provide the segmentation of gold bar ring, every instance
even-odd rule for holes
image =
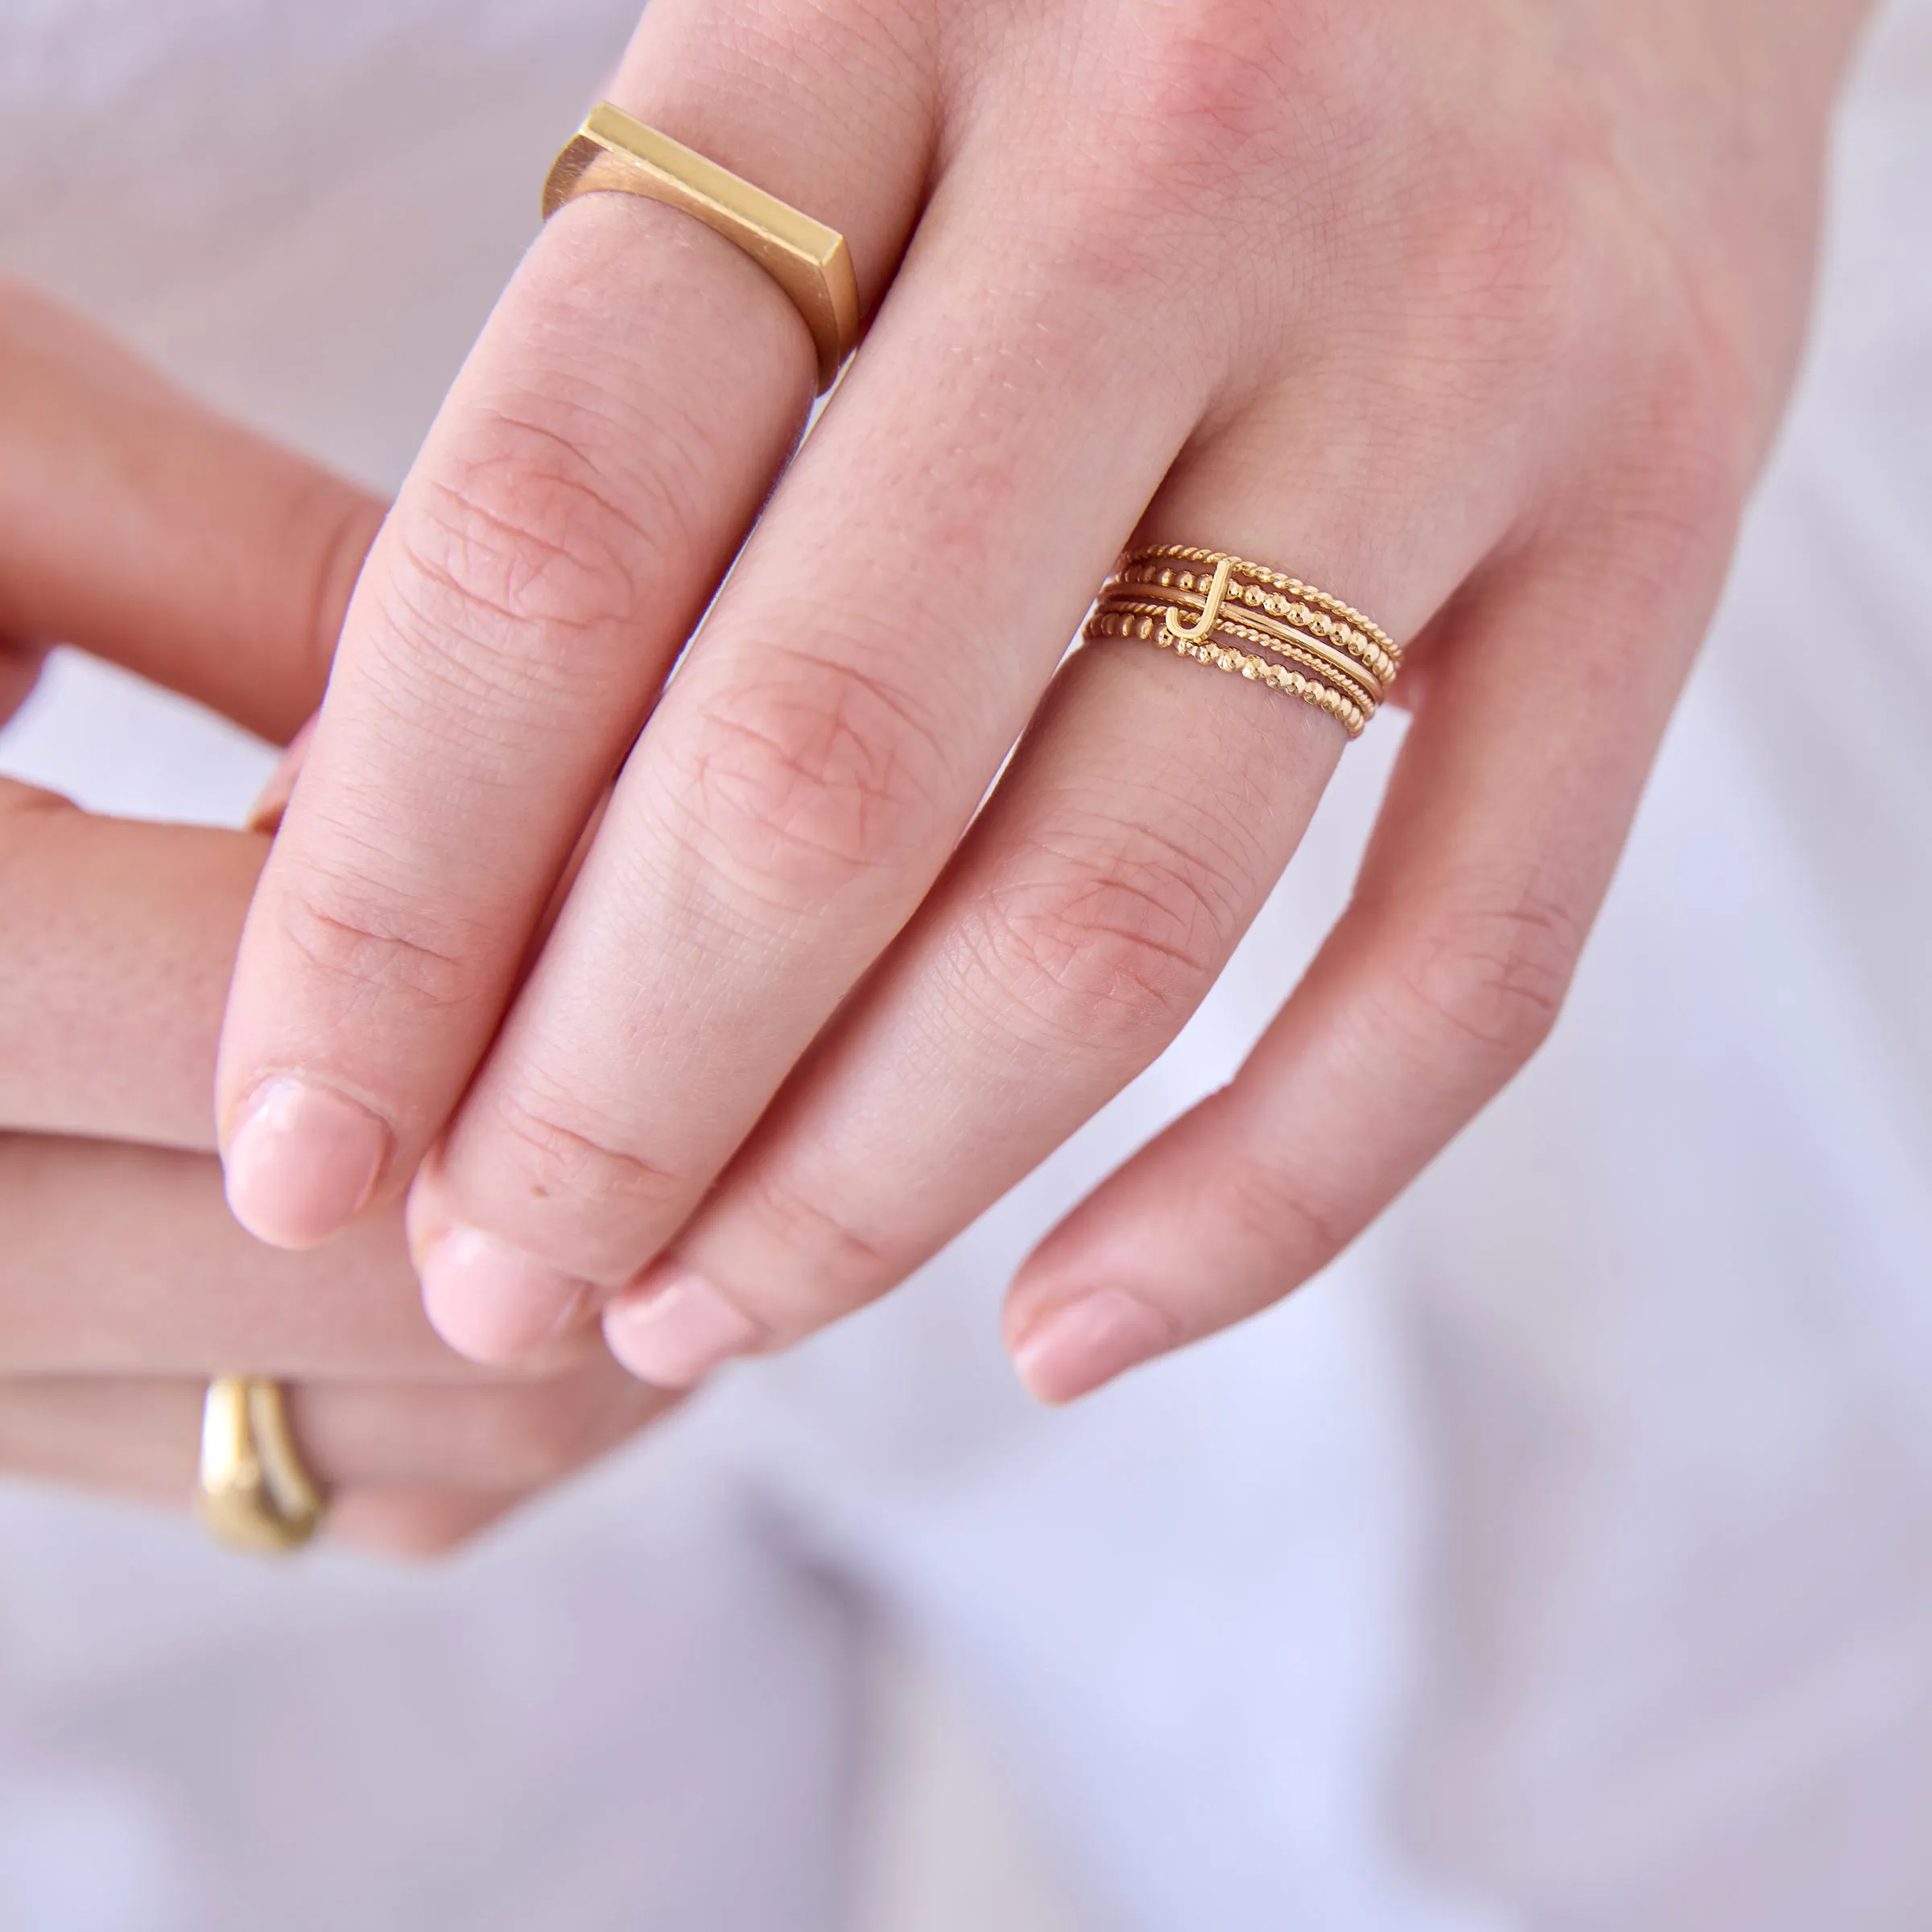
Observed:
[[[817,351],[819,394],[829,389],[857,343],[860,316],[858,294],[848,247],[842,235],[605,101],[594,107],[552,164],[543,194],[543,218],[580,195],[603,190],[629,193],[664,204],[696,217],[740,249],[767,273],[792,302],[808,328]]]

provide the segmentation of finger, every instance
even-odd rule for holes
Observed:
[[[632,1435],[676,1399],[628,1378],[605,1358],[564,1379],[492,1388],[409,1384],[293,1385],[287,1391],[291,1426],[303,1463],[336,1508],[381,1493],[415,1513],[427,1495],[448,1499],[472,1525],[500,1512],[507,1501],[555,1485]],[[142,1377],[0,1380],[0,1468],[15,1475],[101,1490],[152,1503],[183,1505],[194,1496],[206,1380]]]
[[[528,1499],[522,1496],[493,1496],[471,1491],[389,1487],[349,1491],[331,1499],[324,1530],[331,1543],[397,1561],[422,1562],[448,1557],[494,1527]]]
[[[258,836],[93,818],[45,794],[0,781],[0,1362],[20,1368],[220,1368],[238,1344],[278,1373],[452,1374],[463,1371],[424,1322],[393,1212],[311,1265],[271,1256],[237,1228],[225,1205],[213,1162],[161,1157],[159,1147],[213,1150],[212,1078],[219,1014],[244,907],[266,844]]]
[[[751,1346],[781,1346],[894,1286],[1027,1173],[1166,1047],[1212,985],[1294,851],[1345,741],[1338,723],[1291,696],[1133,640],[1095,642],[1074,657],[947,877],[660,1263],[608,1308],[604,1327],[613,1351],[648,1380],[683,1383],[715,1364],[716,1352],[692,1348],[683,1307],[720,1300],[742,1316]],[[1420,441],[1405,412],[1390,411],[1382,443],[1360,433],[1372,400],[1343,388],[1296,404],[1292,427],[1268,407],[1190,455],[1150,512],[1148,541],[1207,532],[1245,556],[1286,558],[1311,580],[1338,587],[1411,635],[1495,539],[1508,498],[1445,488],[1459,455]],[[1387,479],[1372,524],[1360,518],[1362,474]],[[1457,502],[1459,515],[1418,515],[1430,501]]]
[[[1009,1298],[1005,1333],[1023,1379],[1044,1400],[1070,1400],[1154,1354],[1211,1332],[1274,1301],[1335,1257],[1512,1075],[1548,1033],[1609,878],[1663,725],[1715,596],[1728,547],[1706,532],[1658,555],[1653,532],[1606,518],[1604,535],[1548,548],[1469,597],[1443,635],[1354,899],[1306,979],[1235,1081],[1161,1136],[1064,1221],[1025,1266]],[[1634,539],[1621,553],[1603,547],[1624,534]],[[1708,520],[1686,505],[1687,529]]]
[[[691,217],[625,195],[592,194],[564,208],[539,237],[470,357],[377,545],[349,621],[330,700],[247,929],[224,1043],[221,1104],[235,1211],[263,1238],[295,1246],[325,1236],[378,1192],[402,1187],[446,1120],[497,1024],[543,906],[576,837],[801,429],[811,394],[814,353],[799,313],[749,258]],[[847,234],[863,295],[881,287],[914,213],[931,134],[928,106],[883,84],[856,24],[740,22],[722,35],[708,7],[673,0],[649,9],[613,93],[623,105]]]
[[[838,401],[782,485],[627,766],[578,884],[411,1211],[432,1317],[457,1344],[491,1360],[518,1337],[469,1317],[516,1281],[535,1323],[584,1290],[626,1282],[684,1218],[812,1038],[910,915],[953,848],[1046,685],[1097,582],[1184,438],[1201,399],[1151,369],[1153,350],[1125,349],[1113,285],[989,283],[973,266],[991,245],[981,231],[940,232],[905,269]],[[1051,339],[1038,355],[986,357],[979,345]],[[742,1323],[716,1299],[690,1315],[699,1325]]]
[[[427,1488],[496,1497],[533,1493],[566,1480],[665,1412],[678,1397],[634,1381],[600,1352],[565,1375],[495,1386],[304,1383],[291,1389],[290,1416],[305,1454],[326,1488]]]
[[[1309,708],[1187,663],[1112,645],[1084,650],[1063,671],[970,844],[842,1023],[811,1059],[667,1253],[605,1307],[603,1331],[615,1356],[646,1380],[689,1386],[729,1354],[780,1348],[886,1290],[1026,1173],[1160,1052],[1207,990],[1300,836],[1344,741],[1340,726]],[[734,1319],[698,1327],[690,1312],[723,1304]]]
[[[365,491],[202,407],[77,317],[18,288],[0,287],[0,635],[72,643],[200,701],[273,741],[284,741],[320,700],[341,617],[382,507]]]
[[[93,1135],[213,1150],[213,1074],[221,1008],[245,911],[267,841],[244,834],[112,819],[85,814],[46,792],[0,781],[0,1131]]]
[[[295,1257],[266,1250],[240,1230],[226,1212],[217,1165],[210,1158],[118,1143],[8,1135],[0,1145],[0,1374],[212,1375],[242,1361],[259,1373],[317,1380],[491,1380],[448,1350],[423,1319],[395,1212],[372,1219],[324,1253]],[[543,1359],[546,1368],[591,1352],[579,1341]]]
[[[108,1496],[156,1508],[186,1511],[193,1506],[204,1383],[148,1380],[90,1381],[0,1381],[0,1471],[14,1478]],[[329,1485],[323,1530],[331,1542],[394,1558],[416,1559],[444,1555],[497,1521],[526,1499],[528,1491],[497,1495],[473,1486],[448,1488],[382,1482],[369,1487]]]

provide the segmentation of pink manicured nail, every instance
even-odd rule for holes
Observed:
[[[619,1363],[637,1377],[660,1388],[682,1389],[693,1385],[726,1360],[745,1352],[761,1340],[759,1328],[700,1276],[672,1262],[654,1267],[638,1286],[610,1303],[604,1313],[604,1331],[607,1344]]]
[[[1071,1401],[1172,1347],[1177,1339],[1169,1322],[1149,1305],[1121,1290],[1100,1290],[1046,1315],[1013,1348],[1013,1357],[1022,1381],[1038,1399],[1051,1404]]]
[[[368,1201],[385,1162],[389,1146],[388,1130],[373,1114],[341,1094],[286,1075],[271,1078],[255,1091],[231,1137],[225,1160],[227,1198],[236,1219],[258,1238],[279,1247],[306,1248],[325,1240],[352,1220]]]
[[[546,1266],[476,1228],[459,1226],[443,1235],[421,1258],[419,1269],[426,1313],[440,1335],[458,1352],[481,1363],[498,1364],[518,1360],[558,1335],[576,1317],[589,1299],[589,1285]]]

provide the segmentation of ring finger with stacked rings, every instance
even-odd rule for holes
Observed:
[[[1379,626],[1348,604],[1297,579],[1222,552],[1164,544],[1129,552],[1104,586],[1085,628],[1088,639],[1138,638],[1282,691],[1323,711],[1355,738],[1383,700],[1400,667],[1402,650]]]

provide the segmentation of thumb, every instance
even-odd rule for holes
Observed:
[[[383,506],[361,489],[194,402],[101,332],[42,298],[0,284],[0,638],[71,643],[205,704],[270,740],[285,741],[320,703],[341,617]]]

